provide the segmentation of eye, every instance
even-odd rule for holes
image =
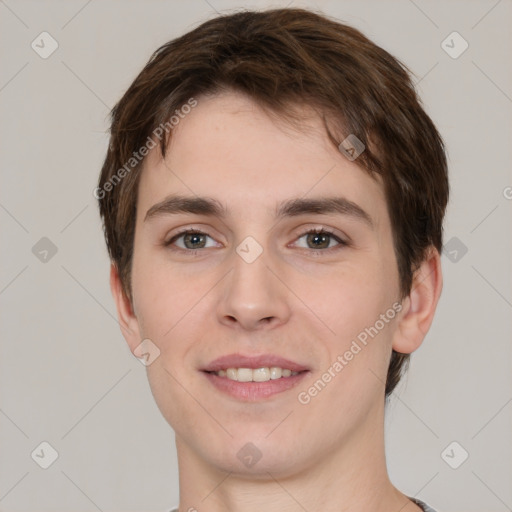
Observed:
[[[207,237],[211,238],[208,234],[197,230],[191,229],[186,229],[173,236],[169,241],[165,242],[164,246],[170,246],[176,241],[183,238],[184,247],[180,247],[178,244],[178,248],[182,250],[187,250],[187,252],[191,252],[196,250],[205,248],[205,238]]]
[[[208,234],[192,228],[188,228],[176,234],[162,245],[173,250],[185,252],[191,255],[195,255],[202,249],[210,247],[215,247],[215,244],[208,246],[206,244],[206,238],[212,238]],[[307,247],[301,247],[304,249],[313,249],[313,253],[319,253],[337,249],[349,245],[349,243],[343,240],[332,232],[325,228],[315,228],[307,231],[300,235],[297,240],[307,237],[306,240]],[[183,246],[175,244],[177,248],[172,247],[179,239],[183,239]],[[337,245],[331,246],[333,241],[337,242]]]
[[[332,247],[331,242],[336,240],[337,245],[346,246],[349,244],[343,240],[330,231],[324,228],[316,228],[306,232],[297,238],[299,239],[306,237],[306,242],[307,246],[306,249],[312,248],[315,249],[321,249],[323,250],[332,249],[336,247]]]

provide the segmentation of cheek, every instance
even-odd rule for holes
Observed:
[[[189,321],[194,315],[201,314],[199,299],[203,294],[194,279],[174,269],[163,268],[154,262],[147,264],[141,252],[138,258],[133,258],[132,283],[136,305],[137,316],[142,337],[152,340],[160,351],[159,357],[150,365],[146,369],[149,384],[156,403],[165,419],[178,430],[187,431],[187,424],[181,425],[190,414],[190,410],[197,405],[186,391],[194,387],[194,376],[183,362],[188,360],[187,355],[194,343],[200,335],[201,323]]]
[[[177,383],[175,379],[187,388],[194,385],[189,363],[194,353],[194,349],[204,336],[205,318],[212,316],[211,303],[208,299],[208,291],[214,288],[213,276],[198,279],[197,273],[190,274],[175,266],[160,262],[155,257],[149,265],[141,256],[139,259],[134,258],[133,276],[133,286],[137,304],[137,313],[141,337],[148,338],[156,344],[160,351],[159,358],[147,368],[149,381],[154,395],[158,402],[162,401],[162,406],[173,403],[178,399],[187,403],[190,398],[185,395],[181,396],[182,389]],[[169,393],[174,396],[172,400],[168,397]]]
[[[315,301],[324,315],[326,320],[339,337],[346,339],[357,334],[357,332],[367,326],[369,322],[374,323],[389,305],[385,306],[388,294],[383,272],[377,267],[369,265],[350,265],[339,271],[333,272],[325,287],[315,293]],[[310,282],[308,286],[310,296],[312,287]]]
[[[395,283],[391,286],[385,272],[377,262],[365,265],[354,265],[339,272],[333,273],[328,288],[316,292],[309,305],[329,328],[329,332],[323,337],[328,355],[329,365],[338,360],[338,355],[343,357],[343,369],[333,388],[340,386],[348,392],[346,396],[353,397],[359,387],[364,390],[366,386],[376,387],[376,393],[380,385],[379,379],[370,373],[370,369],[384,381],[390,355],[392,335],[395,325],[393,321],[394,311],[385,318],[386,322],[381,319],[392,306],[395,301]],[[345,399],[338,395],[334,399],[342,405]],[[303,291],[314,289],[310,283]]]
[[[167,332],[181,320],[194,305],[194,299],[199,292],[197,282],[194,277],[185,275],[179,268],[175,268],[157,258],[150,256],[149,252],[142,249],[134,254],[132,270],[132,285],[136,311],[140,326],[143,326],[145,337],[159,339],[165,336]]]

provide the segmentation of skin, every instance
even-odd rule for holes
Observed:
[[[420,346],[431,324],[442,287],[440,256],[433,248],[415,275],[411,294],[402,301],[402,310],[307,404],[301,404],[296,396],[317,381],[365,328],[373,325],[399,298],[398,271],[382,183],[343,156],[328,140],[319,118],[303,106],[304,122],[300,130],[270,118],[252,100],[231,91],[212,97],[199,97],[197,106],[174,129],[165,162],[156,147],[147,156],[139,187],[132,273],[133,305],[125,297],[114,264],[111,268],[111,286],[123,334],[133,353],[144,338],[150,338],[161,354],[146,370],[157,405],[175,432],[180,476],[180,512],[193,510],[258,512],[287,511],[416,512],[421,509],[391,484],[387,473],[384,448],[384,385],[392,349],[409,354]],[[217,357],[236,352],[249,355],[271,352],[309,366],[311,374],[296,388],[255,403],[241,402],[215,389],[199,370]],[[373,220],[373,229],[355,217],[335,214],[320,215],[308,214],[276,221],[272,213],[276,203],[292,198],[334,196],[345,196],[365,210]],[[226,205],[230,214],[225,219],[180,213],[143,220],[150,207],[172,193],[213,197]],[[250,264],[236,253],[236,248],[248,235],[256,239],[264,252]],[[249,441],[261,452],[261,459],[249,469],[237,457],[237,452]],[[342,246],[333,238],[308,242],[307,230],[322,226],[351,243]],[[190,227],[209,235],[198,240],[177,239],[171,247],[162,246],[180,229]],[[200,246],[197,257],[184,252]]]

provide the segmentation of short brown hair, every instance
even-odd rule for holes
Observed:
[[[410,294],[413,276],[431,246],[442,252],[442,224],[449,193],[446,158],[443,142],[431,119],[423,109],[412,82],[409,71],[404,65],[357,30],[321,14],[298,8],[259,11],[244,11],[216,17],[158,48],[111,112],[111,138],[95,195],[98,200],[110,259],[117,267],[125,294],[132,302],[131,273],[138,187],[143,160],[134,160],[133,169],[127,169],[126,164],[150,139],[156,128],[165,125],[178,109],[192,98],[228,90],[245,93],[267,111],[287,119],[293,118],[294,106],[306,104],[316,109],[322,117],[328,138],[337,146],[350,134],[354,134],[367,147],[355,162],[372,175],[381,174],[391,222],[399,274],[401,299]],[[386,397],[393,391],[408,363],[409,355],[393,351],[388,371],[385,391]],[[166,130],[167,135],[159,141],[164,157],[171,132]],[[335,128],[328,128],[327,119]]]

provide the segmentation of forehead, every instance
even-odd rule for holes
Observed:
[[[170,194],[212,197],[229,206],[229,213],[240,220],[262,212],[269,215],[276,210],[276,205],[292,198],[341,196],[359,205],[378,221],[386,211],[381,179],[372,177],[363,169],[343,156],[329,141],[321,118],[306,106],[301,107],[304,118],[300,125],[291,125],[278,118],[271,118],[252,100],[241,94],[229,92],[217,96],[197,98],[197,106],[181,118],[172,131],[165,162],[162,158],[158,146],[151,150],[145,160],[139,187],[137,215],[140,223],[149,209]]]

